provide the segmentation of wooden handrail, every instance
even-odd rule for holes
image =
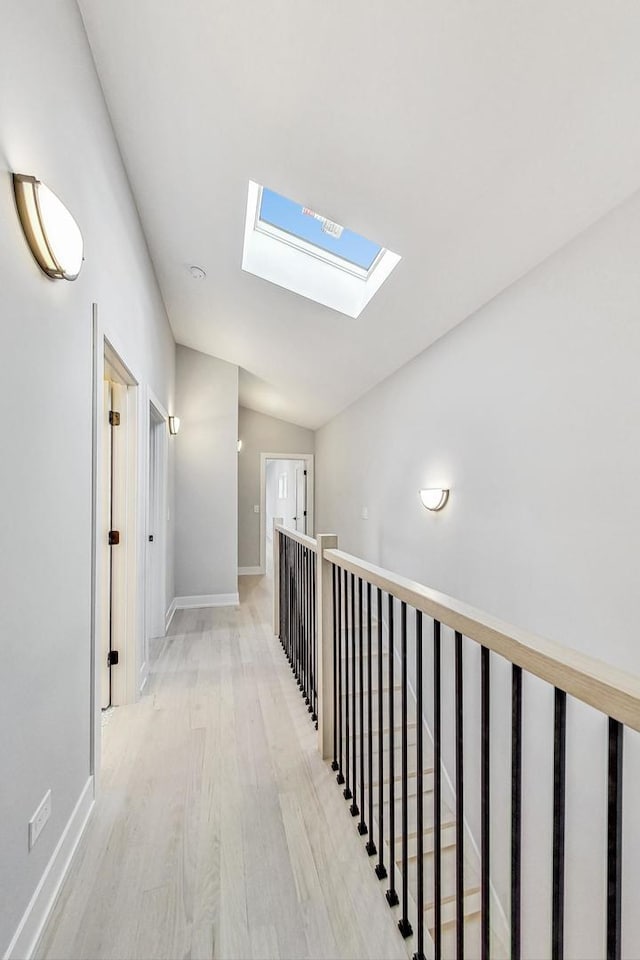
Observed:
[[[602,661],[513,626],[445,594],[398,575],[339,550],[324,550],[323,559],[359,577],[498,654],[510,662],[635,730],[640,731],[640,679]]]
[[[316,539],[287,528],[282,525],[275,524],[274,528],[277,532],[301,544],[315,553],[317,550],[317,543]]]

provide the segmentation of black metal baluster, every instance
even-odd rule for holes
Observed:
[[[551,952],[552,960],[562,960],[564,949],[564,887],[566,764],[566,693],[555,687],[554,692],[554,780],[553,803],[553,868],[552,891],[552,947]]]
[[[291,609],[292,607],[291,620],[292,634],[291,641],[292,669],[295,677],[296,673],[297,637],[296,585],[296,544],[292,540],[291,545]]]
[[[339,768],[337,757],[338,753],[337,748],[338,729],[337,722],[337,718],[339,706],[338,701],[338,658],[337,631],[338,604],[337,583],[337,567],[332,564],[333,611],[333,758],[331,766],[333,771],[337,771]]]
[[[372,596],[371,583],[367,581],[367,652],[368,656],[367,677],[367,699],[368,763],[368,806],[370,835],[366,845],[366,849],[369,856],[374,856],[377,851],[373,836],[373,727],[372,704],[372,625],[371,602]],[[364,796],[362,802],[364,808]]]
[[[401,752],[402,776],[402,916],[397,926],[405,939],[413,934],[413,930],[408,917],[408,780],[408,702],[407,649],[407,613],[406,602],[401,602]]]
[[[395,906],[400,902],[395,887],[395,814],[394,751],[394,597],[389,594],[388,601],[388,652],[389,712],[388,716],[389,728],[389,812],[389,845],[390,851],[389,858],[390,866],[389,870],[390,886],[385,895],[390,906]]]
[[[384,862],[384,777],[383,754],[383,670],[382,607],[382,591],[378,587],[377,595],[378,641],[378,851],[379,859],[375,869],[376,874],[379,880],[383,880],[388,876]]]
[[[463,960],[464,954],[464,768],[464,720],[463,697],[463,640],[461,632],[455,631],[455,678],[456,740],[456,954],[457,960]]]
[[[301,689],[302,685],[300,679],[302,672],[300,668],[302,659],[301,655],[302,647],[302,622],[300,598],[301,593],[300,586],[300,544],[296,542],[296,611],[298,615],[296,653],[296,678],[298,682],[298,689]]]
[[[520,960],[521,950],[521,841],[522,779],[522,668],[513,664],[512,669],[512,742],[511,755],[512,776],[511,799],[511,960]]]
[[[297,587],[298,579],[298,544],[293,541],[292,546],[293,559],[292,584],[294,613],[293,626],[294,626],[293,647],[293,671],[297,681],[298,679],[298,654],[299,638],[298,615],[298,591]]]
[[[313,643],[313,601],[312,578],[312,561],[313,555],[311,550],[307,549],[308,609],[308,678],[307,693],[309,701],[308,710],[309,714],[313,714],[313,654],[314,650]]]
[[[292,627],[292,600],[291,577],[291,548],[288,536],[286,541],[287,549],[287,595],[288,599],[287,604],[287,657],[290,667],[292,663],[291,649]]]
[[[422,613],[416,609],[416,648],[415,652],[416,660],[416,712],[417,734],[416,744],[417,782],[416,800],[417,814],[417,895],[416,899],[417,917],[417,951],[413,956],[413,960],[425,960],[424,945],[424,794],[423,771],[424,767],[423,748],[423,661],[422,650],[423,620]]]
[[[622,810],[623,744],[623,724],[609,717],[608,756],[608,846],[607,869],[607,960],[621,960],[621,907],[622,877]]]
[[[302,580],[304,591],[302,595],[302,600],[304,613],[303,652],[303,669],[302,692],[304,699],[305,706],[309,707],[309,552],[306,547],[302,547]]]
[[[481,960],[489,960],[490,950],[490,650],[482,646],[481,651],[481,912]]]
[[[318,666],[317,601],[316,579],[317,573],[317,555],[313,553],[311,559],[312,583],[311,587],[312,607],[312,613],[313,663],[312,702],[313,706],[312,719],[317,730],[318,724],[317,689],[318,683]]]
[[[433,668],[434,690],[434,954],[435,960],[441,960],[442,952],[442,848],[441,825],[441,623],[434,619],[433,628]]]
[[[359,717],[360,739],[360,820],[358,826],[359,835],[367,835],[368,829],[365,820],[365,790],[364,786],[365,776],[365,738],[364,715],[364,674],[363,651],[363,586],[362,579],[358,577],[358,621],[359,643],[358,647],[359,663]]]
[[[356,687],[356,635],[355,612],[355,576],[352,572],[351,577],[351,632],[352,672],[352,781],[353,798],[350,808],[351,816],[356,817],[359,813],[359,809],[357,805],[357,710]]]
[[[311,670],[312,646],[311,603],[311,551],[305,547],[304,549],[305,563],[305,610],[306,620],[305,643],[306,648],[305,655],[306,672],[305,683],[305,703],[310,714],[313,712],[312,699],[312,674]]]
[[[338,784],[342,785],[345,781],[343,771],[343,702],[345,702],[343,696],[343,663],[342,656],[343,644],[342,640],[343,636],[343,631],[342,627],[343,621],[342,610],[343,612],[342,589],[342,573],[341,569],[336,567],[337,575],[337,631],[338,647],[337,652],[338,688],[338,708],[337,712],[338,716],[338,770],[336,778]]]
[[[307,602],[306,565],[306,551],[304,547],[300,545],[300,563],[301,585],[300,597],[301,603],[301,679],[300,683],[303,700],[306,700],[307,687],[306,682],[307,654]]]
[[[349,596],[348,585],[349,581],[346,569],[344,575],[345,624],[345,655],[344,659],[345,667],[345,769],[346,781],[343,793],[344,798],[348,800],[352,799],[352,793],[350,787],[350,729],[349,706]]]
[[[278,568],[279,572],[278,581],[279,607],[279,613],[278,634],[281,644],[283,643],[283,599],[282,592],[283,572],[282,561],[283,543],[282,536],[278,533],[278,553],[279,563]]]
[[[303,567],[302,558],[302,549],[299,543],[297,545],[297,598],[298,620],[298,660],[297,662],[298,672],[297,676],[299,688],[302,692],[303,686],[303,597],[302,574]]]

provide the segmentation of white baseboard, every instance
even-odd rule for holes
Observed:
[[[239,606],[239,594],[237,593],[176,597],[174,601],[175,605],[175,609],[186,609],[227,606]]]
[[[174,614],[177,608],[176,603],[176,597],[171,602],[166,612],[165,621],[165,633],[167,633],[169,629],[170,624]]]
[[[56,900],[76,849],[94,806],[94,779],[92,775],[87,781],[18,927],[4,956],[4,960],[29,960],[32,955]]]
[[[264,569],[260,566],[249,566],[245,567],[238,567],[238,576],[257,575],[264,575]]]

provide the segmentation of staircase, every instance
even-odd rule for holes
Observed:
[[[525,837],[529,864],[535,861],[538,883],[528,905],[526,954],[563,960],[566,929],[584,943],[584,925],[564,909],[567,892],[585,891],[585,877],[570,874],[565,856],[567,809],[567,751],[575,750],[575,728],[567,745],[567,701],[588,705],[606,726],[606,841],[584,835],[584,845],[606,853],[601,875],[588,878],[599,955],[622,960],[623,923],[623,740],[626,727],[640,732],[640,680],[594,659],[500,621],[459,601],[339,550],[334,534],[309,538],[276,525],[274,539],[274,626],[317,725],[319,752],[330,763],[345,797],[345,818],[351,814],[372,862],[372,879],[387,895],[380,909],[393,909],[413,960],[455,958],[522,958],[523,806],[535,802],[523,795],[523,763],[533,764],[537,798],[551,814],[540,850],[534,844],[539,833]],[[528,675],[552,689],[554,706],[538,751],[523,753],[523,725],[540,723],[522,679]],[[498,737],[500,770],[509,778],[492,786],[492,672],[502,716],[510,719],[508,735]],[[477,724],[477,755],[472,759],[469,786],[462,787],[469,758],[464,729],[471,715]],[[453,675],[443,683],[441,655],[443,625]],[[492,839],[501,832],[501,858],[492,863]],[[504,892],[506,917],[491,885],[494,876]],[[462,817],[464,810],[478,826],[474,839]],[[446,771],[442,762],[443,744],[454,751]],[[464,679],[465,671],[473,670],[471,700]],[[443,689],[450,698],[452,710],[442,710]],[[427,704],[430,728],[421,718]]]
[[[350,768],[353,764],[353,742],[356,747],[356,795],[359,809],[367,823],[368,834],[362,840],[372,838],[378,845],[380,800],[379,793],[379,686],[378,653],[374,650],[371,657],[372,743],[373,751],[372,803],[373,825],[369,822],[368,735],[368,656],[363,643],[363,691],[365,724],[364,755],[365,788],[364,805],[360,792],[360,762],[362,739],[359,729],[354,739],[350,734]],[[441,800],[441,957],[456,958],[456,816],[448,802]],[[434,869],[435,854],[433,745],[428,729],[424,723],[423,774],[423,823],[424,921],[431,943],[428,955],[432,955],[435,936]],[[417,776],[417,734],[416,697],[409,687],[407,702],[408,889],[410,902],[410,918],[415,917],[418,879]],[[464,956],[470,960],[481,957],[481,896],[479,860],[467,835],[464,840]],[[400,682],[394,682],[394,843],[395,887],[399,895],[402,887],[402,774],[400,769],[402,689]],[[388,646],[385,638],[382,654],[383,733],[382,766],[383,801],[382,812],[385,836],[383,860],[387,867],[391,861],[391,846],[388,834],[390,819],[389,784],[389,762],[390,758],[388,712]],[[492,930],[490,955],[497,960],[507,960],[509,953],[496,932]],[[354,662],[351,655],[342,654],[342,678],[348,665],[350,686]],[[356,653],[356,718],[359,723],[359,657]],[[343,715],[346,706],[352,712],[353,703],[351,688],[348,694],[342,693],[341,702]],[[415,933],[406,941],[411,955],[415,952]],[[346,739],[343,721],[342,756],[346,757]],[[384,892],[390,886],[388,878],[379,883]],[[394,675],[400,675],[397,648]],[[398,906],[393,908],[400,918],[402,907]],[[352,788],[352,768],[348,779]],[[356,633],[356,647],[359,651],[359,641]]]

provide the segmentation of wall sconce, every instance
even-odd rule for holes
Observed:
[[[437,511],[442,509],[448,501],[450,490],[442,488],[426,488],[419,491],[421,500],[425,508],[431,511]]]
[[[170,435],[174,436],[178,434],[180,427],[180,418],[173,416],[169,416],[168,419],[169,431]]]
[[[46,275],[54,279],[75,280],[79,274],[83,260],[83,239],[77,223],[56,195],[44,184],[32,176],[13,174],[13,182],[17,208],[23,231],[35,260]]]
[[[239,439],[237,445],[237,449],[238,453],[241,452],[243,443],[241,439]]]

